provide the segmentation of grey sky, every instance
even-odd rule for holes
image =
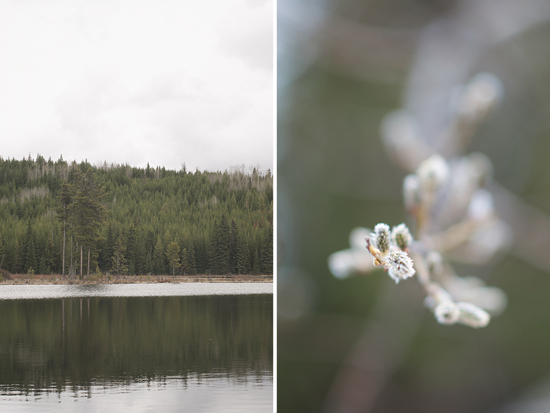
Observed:
[[[273,167],[273,1],[251,0],[160,0],[104,1],[25,0],[0,2],[0,155],[5,158],[34,156],[38,153],[56,160],[61,153],[66,160],[125,163],[135,166],[159,165],[178,170],[184,161],[189,169],[223,170],[237,164],[260,165],[263,171]]]

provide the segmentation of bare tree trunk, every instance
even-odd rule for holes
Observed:
[[[91,248],[89,246],[88,249],[88,260],[87,273],[87,277],[89,277],[90,271],[90,252]]]
[[[83,277],[83,247],[84,246],[80,245],[80,278],[82,281]]]
[[[62,278],[64,278],[65,272],[65,253],[66,233],[66,223],[64,219],[63,224],[63,230],[64,228],[63,237],[63,243],[62,270]],[[65,205],[63,205],[64,212],[65,214]]]
[[[70,274],[70,278],[72,277],[73,267],[74,267],[73,256],[73,235],[71,231],[71,244],[70,242],[71,250],[71,257]]]

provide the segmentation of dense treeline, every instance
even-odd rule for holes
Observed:
[[[244,166],[232,168],[230,172],[187,171],[184,164],[179,172],[158,167],[137,168],[126,165],[112,165],[93,166],[86,162],[68,163],[61,157],[58,161],[46,160],[38,154],[37,159],[0,159],[0,267],[12,273],[30,273],[75,275],[100,274],[273,274],[273,181],[270,171],[264,174],[255,169],[246,174]]]

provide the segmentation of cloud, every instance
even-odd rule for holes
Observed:
[[[247,0],[248,7],[242,8],[232,8],[220,22],[218,28],[220,49],[226,53],[232,55],[241,59],[254,68],[259,68],[272,72],[273,64],[273,1]]]
[[[36,152],[57,159],[61,153],[67,159],[129,163],[136,166],[161,165],[177,170],[184,161],[191,170],[196,166],[222,170],[239,163],[250,164],[260,163],[265,169],[273,167],[273,140],[272,1],[212,0],[197,2],[138,0],[129,3],[111,2],[75,3],[64,0],[53,0],[47,4],[37,1],[0,3],[0,55],[4,56],[0,70],[0,135],[3,139],[3,156],[20,158]]]

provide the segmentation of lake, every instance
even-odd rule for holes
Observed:
[[[273,283],[185,283],[179,284],[92,285],[0,286],[0,410],[14,412],[42,411],[131,412],[272,412],[273,405]]]

